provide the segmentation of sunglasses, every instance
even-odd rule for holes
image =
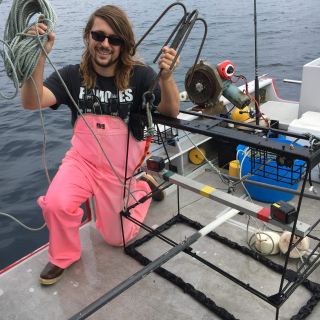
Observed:
[[[102,42],[107,38],[110,45],[117,46],[121,45],[123,43],[123,39],[121,38],[116,37],[112,36],[107,36],[103,34],[90,30],[90,32],[92,36],[93,40],[100,42]]]

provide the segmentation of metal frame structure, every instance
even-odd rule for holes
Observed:
[[[315,227],[320,223],[320,219],[311,226],[304,225],[301,230],[300,222],[298,228],[298,218],[309,171],[320,162],[320,150],[315,150],[298,146],[289,146],[277,141],[269,140],[271,129],[249,124],[241,123],[241,125],[257,129],[265,133],[266,137],[232,130],[221,125],[228,122],[239,124],[237,121],[212,116],[200,115],[211,120],[204,123],[196,120],[187,121],[155,114],[153,119],[154,123],[208,136],[214,138],[222,138],[228,141],[244,144],[259,150],[263,150],[292,159],[299,159],[306,162],[306,168],[297,208],[297,216],[292,225],[276,225],[292,231],[290,242],[284,265],[281,269],[282,274],[278,294],[267,296],[217,267],[194,254],[190,246],[203,236],[211,233],[215,228],[235,215],[239,213],[240,210],[252,215],[256,215],[259,219],[268,222],[272,221],[269,210],[246,202],[208,186],[204,186],[196,182],[190,183],[187,179],[172,172],[165,170],[157,175],[179,187],[183,187],[216,201],[221,202],[235,208],[207,225],[179,244],[163,236],[158,230],[154,230],[130,216],[131,209],[150,198],[152,194],[144,197],[137,203],[128,208],[127,212],[120,212],[121,216],[128,219],[150,232],[150,236],[156,236],[174,247],[149,264],[74,316],[70,320],[78,320],[86,318],[127,289],[182,251],[187,253],[252,293],[276,308],[276,320],[278,320],[280,308],[291,295],[320,264],[320,255],[316,255],[312,262],[307,266],[311,258],[320,246],[320,239],[310,234]],[[319,242],[296,273],[288,279],[288,268],[289,254],[302,240],[306,235]],[[308,140],[306,136],[275,129],[271,131],[296,138]],[[145,121],[146,115],[135,115],[136,119]],[[300,240],[293,244],[294,235],[301,236]],[[181,112],[199,116],[198,113],[182,111]],[[284,287],[284,280],[289,281]],[[149,171],[144,166],[143,171]],[[320,299],[317,295],[316,302]]]
[[[182,289],[184,293],[188,294],[207,308],[224,320],[236,320],[236,318],[225,309],[217,304],[202,292],[197,290],[189,283],[184,282],[180,277],[161,267],[153,271],[159,275],[172,283]],[[155,235],[160,234],[175,225],[180,223],[191,227],[198,230],[204,227],[201,224],[186,217],[181,214],[178,214],[142,238],[137,240],[126,248],[125,252],[130,256],[143,265],[148,265],[151,261],[136,250],[136,248],[153,239]],[[260,255],[256,252],[235,242],[231,241],[224,236],[220,236],[215,232],[209,232],[207,237],[219,242],[227,247],[231,250],[235,250],[255,260],[270,269],[278,273],[283,273],[283,266],[277,264],[267,258]],[[192,248],[187,248],[190,250],[184,250],[184,252],[222,275],[248,291],[256,295],[263,300],[275,307],[277,307],[269,297],[253,288],[248,284],[241,281],[217,266],[198,256],[196,253],[192,252]],[[309,280],[305,279],[301,284],[311,292],[312,296],[305,305],[301,307],[297,315],[294,316],[290,319],[304,319],[311,314],[313,309],[317,304],[320,299],[320,285]],[[288,269],[285,274],[285,279],[292,282],[294,278],[298,275],[295,271]]]
[[[157,175],[162,178],[179,186],[189,189],[213,200],[221,202],[235,208],[210,223],[179,244],[163,236],[160,232],[149,227],[130,216],[130,210],[136,206],[150,198],[152,194],[144,197],[120,214],[121,219],[126,218],[173,246],[173,248],[152,262],[148,264],[141,270],[107,293],[71,318],[69,320],[76,320],[85,319],[127,289],[182,251],[186,252],[270,304],[276,308],[276,319],[278,319],[280,308],[283,304],[297,288],[315,269],[320,264],[319,255],[306,267],[311,257],[320,246],[320,239],[310,236],[319,243],[299,269],[295,276],[288,280],[288,284],[284,286],[289,258],[289,254],[300,242],[305,236],[310,234],[316,225],[320,223],[320,218],[312,227],[298,223],[299,213],[308,175],[312,168],[320,162],[320,150],[307,149],[293,144],[289,145],[269,139],[271,132],[289,135],[297,139],[309,139],[302,135],[286,132],[278,129],[261,127],[257,125],[242,123],[223,118],[201,114],[207,121],[189,121],[167,117],[157,114],[153,118],[153,123],[204,135],[214,138],[223,139],[227,141],[248,146],[255,149],[273,153],[285,159],[287,163],[293,163],[296,158],[306,162],[304,176],[301,169],[299,179],[304,179],[298,203],[296,220],[291,224],[282,228],[292,231],[289,247],[282,273],[281,281],[278,294],[268,297],[258,291],[205,260],[193,254],[190,246],[202,237],[210,233],[217,227],[241,211],[256,216],[264,221],[279,225],[270,218],[270,210],[257,206],[216,190],[211,187],[192,182],[170,171],[165,171]],[[207,27],[205,20],[198,18],[198,11],[188,12],[182,3],[177,2],[168,7],[160,16],[135,46],[136,48],[169,10],[176,5],[182,6],[184,10],[184,15],[173,31],[164,45],[168,44],[175,34],[175,38],[169,46],[177,50],[177,54],[170,68],[173,67],[196,21],[201,20],[204,24],[205,30],[201,45],[191,73],[191,80],[206,37]],[[142,109],[146,109],[147,115],[133,115],[134,119],[150,125],[151,116],[149,108],[153,109],[154,96],[153,91],[161,75],[161,70],[148,91],[143,96],[143,102]],[[260,136],[232,130],[227,127],[228,123],[240,124],[251,129],[257,129],[265,135],[266,139]],[[293,238],[295,234],[302,237],[293,246]],[[199,112],[179,111],[192,115],[199,116]],[[170,170],[171,166],[170,159],[166,150]],[[161,55],[161,49],[154,61]],[[159,132],[159,137],[163,140],[163,136]],[[164,146],[168,141],[162,141]],[[178,193],[178,208],[179,206],[179,191]],[[298,273],[305,267],[305,271]],[[148,171],[145,167],[143,171]]]

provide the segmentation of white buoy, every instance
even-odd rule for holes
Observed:
[[[274,232],[270,231],[263,231],[263,233],[259,234],[258,232],[256,235],[256,239],[255,246],[257,250],[263,254],[276,254],[280,252],[279,243],[280,239],[280,235]]]
[[[299,258],[299,256],[304,256],[309,247],[309,238],[305,237],[298,245],[296,248],[291,251],[289,257],[292,258]],[[281,252],[285,254],[288,250],[291,236],[291,232],[287,231],[283,231],[285,232],[281,235],[279,245]],[[293,243],[296,243],[300,238],[301,237],[294,236],[293,241]]]

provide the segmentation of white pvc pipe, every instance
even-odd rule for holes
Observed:
[[[213,230],[219,226],[223,223],[230,219],[239,213],[239,210],[233,209],[229,210],[231,211],[226,212],[226,213],[210,223],[206,226],[200,230],[198,231],[201,235],[201,237],[205,236],[206,235]]]

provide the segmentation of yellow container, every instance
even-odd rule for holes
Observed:
[[[189,152],[189,158],[192,163],[196,164],[200,164],[204,161],[204,157],[202,155],[206,156],[206,153],[204,149],[203,148],[199,148],[199,149],[202,153],[203,154],[201,154],[196,147]]]
[[[240,161],[234,160],[229,163],[229,175],[235,177],[239,177],[238,172],[237,165],[240,171],[240,167],[239,162]]]

